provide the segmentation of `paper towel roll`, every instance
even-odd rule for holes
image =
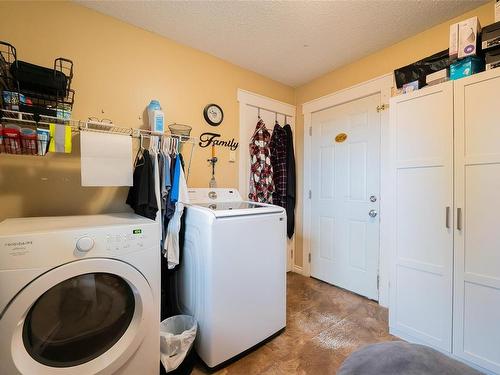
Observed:
[[[125,135],[100,133],[89,131],[80,131],[81,157],[81,186],[133,186],[133,180],[132,137]]]

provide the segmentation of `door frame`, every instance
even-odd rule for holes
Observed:
[[[238,180],[239,185],[238,188],[240,192],[244,192],[249,183],[249,171],[243,162],[244,158],[249,157],[249,151],[248,146],[251,139],[244,140],[248,133],[248,125],[245,118],[246,112],[246,107],[248,106],[285,116],[290,119],[289,124],[292,129],[293,143],[295,144],[296,137],[295,132],[296,106],[239,88],[237,91],[237,100],[239,103],[239,134],[240,144],[238,158],[238,171],[239,175]],[[290,240],[287,237],[287,259],[286,264],[287,268],[287,272],[292,271],[294,266],[294,255],[296,246],[295,233]],[[251,124],[253,130],[256,124]],[[242,198],[247,201],[247,196]],[[297,207],[294,214],[297,215]]]
[[[391,73],[379,77],[307,102],[302,105],[302,110],[304,118],[304,159],[303,169],[304,173],[303,198],[304,205],[303,214],[303,260],[302,275],[311,276],[309,257],[311,250],[311,242],[310,244],[312,211],[309,192],[312,184],[311,173],[311,147],[312,114],[316,112],[375,94],[380,94],[381,102],[384,106],[381,110],[381,120],[380,171],[381,175],[380,182],[380,217],[379,270],[379,304],[387,307],[389,303],[389,286],[390,256],[389,252],[390,230],[382,219],[383,213],[391,213],[390,200],[383,197],[390,197],[390,137],[388,104],[394,84],[393,74]]]

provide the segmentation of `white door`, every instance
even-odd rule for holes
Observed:
[[[458,220],[455,226],[455,283],[454,306],[454,353],[460,357],[480,365],[496,373],[500,373],[500,232],[498,222],[500,207],[500,122],[498,113],[500,106],[500,73],[493,71],[455,82],[455,198]]]
[[[452,225],[453,183],[453,82],[422,89],[417,92],[392,98],[390,104],[390,124],[393,149],[394,204],[393,223],[394,232],[390,296],[390,331],[394,334],[410,341],[422,342],[445,351],[451,352],[452,315],[453,230]]]
[[[376,111],[381,99],[379,93],[324,110],[312,114],[311,190],[311,276],[378,301],[378,291],[377,282],[379,255],[379,227],[380,153],[380,114]]]

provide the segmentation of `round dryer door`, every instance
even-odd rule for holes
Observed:
[[[127,263],[110,259],[85,259],[58,267],[44,274],[25,287],[15,298],[8,307],[0,323],[1,332],[11,336],[11,345],[3,345],[1,351],[8,350],[12,361],[12,368],[23,374],[81,374],[112,373],[124,364],[137,349],[144,337],[145,325],[155,319],[153,312],[155,308],[152,293],[148,283],[141,273]],[[2,359],[9,358],[3,352]]]

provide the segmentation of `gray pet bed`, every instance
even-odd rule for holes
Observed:
[[[410,344],[402,341],[396,341],[369,345],[362,348],[351,355],[346,359],[336,375],[450,375],[480,375],[481,373],[470,367],[426,346],[414,344]]]

